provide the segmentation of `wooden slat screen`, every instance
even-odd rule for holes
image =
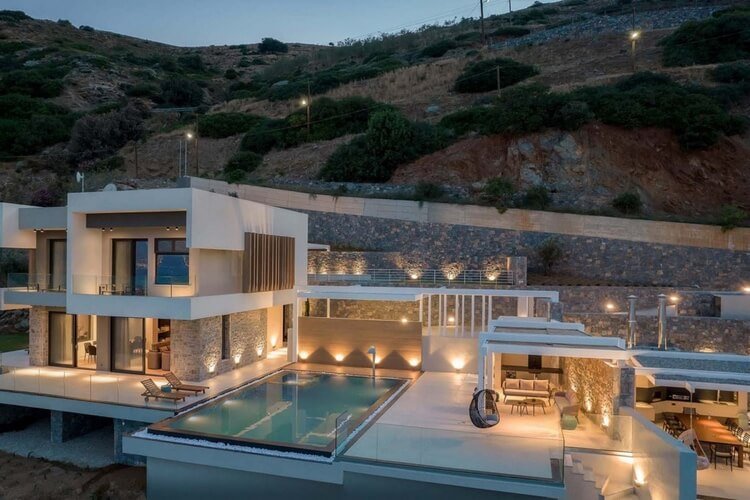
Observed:
[[[295,260],[295,251],[294,238],[256,233],[245,233],[245,253],[243,261],[243,291],[247,293],[282,290],[294,288],[295,282],[294,264]]]

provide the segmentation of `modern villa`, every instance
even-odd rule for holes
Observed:
[[[559,290],[527,287],[518,260],[509,257],[499,269],[437,273],[407,268],[385,274],[359,267],[319,270],[310,264],[327,246],[308,243],[308,214],[194,187],[168,189],[70,193],[67,207],[47,208],[0,203],[0,247],[26,252],[29,272],[10,274],[0,296],[2,310],[29,309],[29,348],[0,357],[0,424],[23,420],[31,414],[49,414],[52,442],[62,443],[102,426],[112,426],[115,461],[147,467],[149,498],[203,498],[214,494],[266,497],[297,493],[314,498],[556,498],[623,498],[692,499],[701,484],[722,484],[741,492],[750,486],[748,407],[750,355],[679,351],[670,344],[665,326],[672,314],[662,298],[653,317],[660,338],[656,346],[640,341],[635,307],[627,315],[627,337],[605,335],[565,316]],[[750,293],[723,291],[725,313],[741,320],[750,308]]]

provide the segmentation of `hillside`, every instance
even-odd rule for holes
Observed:
[[[1,80],[0,106],[13,110],[13,127],[0,130],[0,194],[8,201],[54,203],[71,187],[72,172],[86,170],[93,189],[111,181],[134,186],[164,185],[177,175],[177,144],[189,130],[200,136],[190,144],[189,174],[335,191],[339,182],[385,182],[388,186],[430,184],[427,197],[457,196],[482,201],[486,183],[501,177],[515,193],[505,201],[522,207],[527,190],[547,192],[543,208],[597,213],[611,211],[613,199],[624,193],[637,193],[641,216],[711,221],[728,205],[749,210],[747,172],[750,167],[750,136],[741,122],[750,118],[750,74],[741,73],[748,57],[715,58],[675,64],[664,51],[697,44],[674,41],[676,30],[690,22],[713,22],[727,8],[744,2],[704,0],[683,5],[670,1],[566,0],[487,19],[488,44],[481,44],[478,21],[469,19],[331,47],[286,43],[283,50],[265,50],[260,44],[182,48],[58,22],[34,20],[14,13],[0,15]],[[366,152],[372,136],[367,120],[389,108],[407,121],[384,121],[386,127],[405,127],[399,142]],[[306,133],[305,107],[300,100],[312,93],[312,125]],[[741,44],[750,17],[738,10],[739,39],[728,42]],[[628,36],[634,22],[639,34],[634,61]],[[525,90],[530,85],[546,86],[549,93]],[[387,192],[364,184],[357,192]],[[477,88],[459,91],[456,83],[464,81]],[[361,169],[375,168],[380,174],[351,174]],[[499,93],[495,83],[495,68],[503,81]],[[33,175],[32,190],[24,181],[29,171]],[[21,105],[39,110],[19,113]],[[630,79],[634,72],[654,75]],[[658,102],[668,94],[673,105]]]

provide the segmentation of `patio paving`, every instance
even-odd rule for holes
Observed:
[[[209,387],[206,393],[187,397],[185,402],[177,403],[150,399],[147,403],[142,395],[144,389],[140,381],[146,378],[151,378],[159,385],[166,384],[166,380],[158,376],[138,374],[125,374],[69,368],[28,366],[28,356],[20,355],[25,351],[16,351],[10,358],[16,364],[12,367],[8,357],[3,358],[3,372],[0,376],[0,391],[9,391],[60,397],[93,402],[133,406],[144,408],[163,410],[181,410],[281,368],[288,364],[285,349],[280,349],[269,354],[268,358],[217,376],[200,383]]]
[[[563,440],[558,423],[559,415],[553,407],[546,407],[546,414],[537,409],[536,415],[510,415],[510,405],[500,405],[500,424],[488,429],[478,429],[470,423],[468,408],[477,380],[476,375],[455,373],[428,372],[422,375],[351,447],[344,455],[351,458],[425,466],[538,479],[559,480],[553,461],[563,460]]]
[[[740,499],[747,498],[750,491],[750,467],[738,468],[735,466],[731,472],[728,465],[719,463],[715,470],[713,465],[708,469],[697,472],[698,492],[699,497],[703,497],[715,499]]]

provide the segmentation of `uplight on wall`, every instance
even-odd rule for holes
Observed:
[[[409,361],[410,366],[415,367],[417,367],[419,364],[419,359],[415,358],[411,358]]]
[[[276,349],[277,343],[277,338],[275,337],[271,337],[270,341],[272,349]]]
[[[263,346],[258,346],[256,350],[257,355],[260,356],[262,355],[264,350]]]
[[[240,363],[242,354],[235,354],[233,358],[234,362],[236,365]]]
[[[750,294],[750,286],[745,286],[743,287],[742,288],[742,292]]]
[[[679,296],[675,294],[671,295],[670,295],[669,299],[671,303],[675,304],[679,302]]]
[[[465,365],[466,363],[465,359],[462,357],[455,357],[451,362],[453,368],[457,371],[461,370]]]
[[[615,304],[611,302],[607,302],[605,305],[606,310],[609,311],[614,311],[615,309]]]
[[[408,321],[406,317],[402,317],[401,320],[400,320],[402,324],[404,324],[408,323]]]
[[[602,426],[606,428],[609,427],[610,423],[610,415],[607,413],[605,413],[602,418]]]
[[[334,356],[335,360],[340,363],[341,362],[343,361],[344,357],[344,355],[339,353]]]
[[[450,324],[454,324],[455,322],[455,317],[453,316],[449,316],[448,319],[448,323]]]
[[[308,358],[309,354],[307,351],[300,351],[298,355],[300,359],[305,360]]]

